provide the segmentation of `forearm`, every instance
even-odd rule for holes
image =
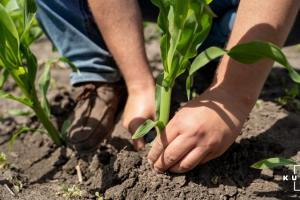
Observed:
[[[137,87],[146,87],[154,85],[154,82],[148,64],[144,47],[143,28],[141,15],[137,0],[89,0],[89,4],[97,24],[106,43],[109,49],[117,63],[123,75],[129,91],[133,90]]]
[[[282,46],[288,35],[300,6],[300,1],[288,0],[269,0],[265,1],[257,0],[241,0],[237,15],[236,21],[227,46],[228,50],[236,44],[257,40],[268,41],[277,44],[278,46]],[[249,65],[245,65],[234,61],[227,56],[225,56],[218,67],[216,75],[212,88],[220,88],[224,90],[228,93],[234,95],[242,101],[241,103],[248,104],[253,104],[257,98],[266,79],[272,67],[273,63],[271,60],[263,60],[255,64]]]

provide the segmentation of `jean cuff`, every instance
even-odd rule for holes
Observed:
[[[121,75],[118,73],[110,73],[104,74],[106,73],[100,73],[102,74],[91,72],[82,72],[76,73],[78,72],[72,72],[70,75],[72,87],[73,86],[83,83],[92,82],[100,82],[109,83],[113,83],[117,82],[121,80]]]

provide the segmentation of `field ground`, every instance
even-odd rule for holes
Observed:
[[[257,104],[251,113],[241,135],[233,146],[221,157],[202,166],[184,175],[165,174],[157,175],[150,168],[146,161],[145,157],[147,150],[138,153],[133,150],[129,140],[129,134],[118,123],[115,129],[111,140],[102,144],[96,154],[85,157],[77,157],[73,151],[64,147],[55,147],[45,134],[34,133],[24,134],[17,139],[12,151],[8,150],[10,136],[18,128],[25,124],[37,128],[39,124],[34,117],[14,117],[9,114],[12,109],[24,109],[20,105],[14,102],[1,100],[0,109],[0,152],[5,152],[8,157],[9,168],[5,170],[0,170],[0,200],[7,200],[15,199],[32,200],[66,199],[68,194],[76,199],[96,199],[95,192],[105,199],[151,199],[155,200],[174,199],[264,199],[300,199],[300,192],[293,192],[293,181],[284,182],[281,176],[294,173],[289,168],[281,168],[274,170],[254,170],[248,166],[261,159],[278,156],[291,158],[300,163],[300,113],[291,106],[282,107],[277,103],[276,99],[284,95],[284,88],[288,88],[293,85],[282,68],[274,67]],[[74,106],[72,89],[69,85],[68,69],[56,66],[53,70],[53,79],[52,88],[49,94],[54,119],[60,124],[68,115]],[[151,26],[146,29],[147,42],[146,40],[147,51],[154,75],[158,74],[161,68],[158,43],[155,29]],[[51,52],[51,45],[46,39],[43,39],[33,46],[41,64],[50,57],[56,57]],[[298,45],[284,49],[293,65],[300,67],[300,50]],[[179,104],[183,101],[185,93],[178,86],[179,90],[175,92],[175,103]],[[78,165],[83,177],[83,182],[79,183],[76,169]],[[6,86],[6,90],[18,92],[12,83]],[[72,189],[73,184],[77,187],[73,191],[65,192],[63,188]],[[14,191],[15,196],[8,191],[7,186]],[[80,191],[82,197],[76,197],[76,192]],[[15,191],[20,188],[20,192]]]

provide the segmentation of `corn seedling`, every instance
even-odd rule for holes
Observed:
[[[300,112],[300,99],[299,101],[300,95],[300,89],[299,85],[293,85],[292,87],[285,89],[285,94],[281,97],[277,98],[276,101],[278,103],[282,106],[290,108],[295,111],[298,112]]]
[[[41,34],[40,30],[35,19],[36,7],[34,0],[26,0],[22,1],[14,0],[0,0],[0,30],[1,34],[0,41],[0,97],[17,101],[31,108],[46,130],[48,134],[55,144],[60,145],[64,142],[58,131],[50,120],[50,111],[48,102],[46,97],[50,82],[50,66],[54,63],[54,59],[49,61],[45,64],[45,69],[39,80],[39,86],[42,98],[40,99],[35,84],[37,76],[37,70],[38,66],[36,58],[29,48],[30,44],[36,40]],[[7,79],[8,75],[12,77],[24,96],[15,96],[2,90],[1,89]],[[58,58],[59,61],[67,62],[74,70],[76,68],[65,58]]]
[[[275,157],[273,158],[265,159],[257,162],[251,165],[252,168],[257,169],[273,169],[273,168],[286,166],[295,165],[297,164],[294,160],[277,157]]]
[[[225,50],[221,48],[212,46],[198,54],[198,48],[204,42],[208,35],[212,26],[214,14],[209,6],[212,0],[189,0],[185,1],[179,0],[151,0],[155,5],[159,7],[160,11],[158,19],[158,24],[162,32],[160,44],[163,67],[163,73],[157,78],[156,97],[156,121],[148,120],[138,128],[133,136],[133,140],[142,137],[155,127],[158,135],[169,121],[170,106],[172,89],[176,78],[188,71],[188,76],[186,82],[187,97],[190,99],[194,73],[214,59],[227,55],[238,62],[246,64],[252,64],[257,62],[262,59],[271,59],[279,63],[287,69],[291,77],[295,82],[300,83],[300,76],[291,66],[279,47],[271,43],[258,41],[235,45],[231,50]]]

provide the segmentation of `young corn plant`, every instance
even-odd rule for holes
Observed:
[[[55,144],[60,145],[64,142],[63,141],[58,131],[50,120],[48,104],[47,105],[46,96],[47,90],[49,86],[49,67],[47,67],[45,72],[40,80],[40,87],[42,90],[42,104],[39,98],[35,85],[37,74],[37,70],[38,66],[36,58],[30,50],[29,45],[39,37],[41,33],[38,28],[35,20],[36,6],[34,0],[26,0],[22,1],[14,0],[1,0],[0,3],[0,80],[0,97],[17,101],[32,109],[46,130],[48,134]],[[1,89],[7,79],[8,75],[12,77],[21,91],[23,96],[16,96]]]
[[[155,5],[159,7],[160,11],[158,19],[158,25],[162,32],[160,44],[163,67],[163,71],[162,75],[158,77],[156,91],[156,121],[148,120],[137,129],[132,138],[137,139],[147,134],[151,129],[155,127],[158,135],[169,121],[170,106],[172,89],[176,78],[187,71],[188,75],[186,82],[187,97],[190,99],[191,93],[190,91],[193,83],[193,75],[201,68],[213,60],[226,55],[241,63],[248,64],[253,64],[264,58],[272,59],[283,66],[288,70],[290,76],[295,82],[300,83],[300,76],[291,66],[279,47],[271,43],[258,41],[235,45],[232,49],[228,50],[213,46],[208,48],[198,55],[198,48],[204,42],[208,35],[212,26],[212,22],[214,15],[209,5],[213,0],[151,0]]]

